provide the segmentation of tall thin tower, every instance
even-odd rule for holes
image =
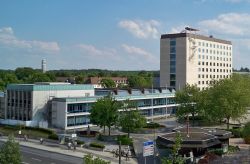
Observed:
[[[42,72],[45,73],[46,73],[46,60],[44,58],[41,63]]]

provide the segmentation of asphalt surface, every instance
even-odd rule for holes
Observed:
[[[20,146],[20,150],[22,155],[22,164],[81,164],[83,163],[83,159],[78,157],[70,156],[62,154],[56,153],[51,152],[38,149],[22,146]],[[0,145],[4,144],[2,143],[4,142],[0,142]]]

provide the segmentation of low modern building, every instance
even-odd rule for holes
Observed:
[[[6,99],[5,108],[5,122],[8,122],[8,124],[22,124],[30,126],[39,126],[39,123],[46,124],[49,117],[49,103],[53,98],[58,97],[75,97],[94,96],[94,89],[92,85],[73,85],[69,83],[50,83],[44,82],[46,83],[24,84],[11,84],[7,86],[6,96],[5,101]]]
[[[137,89],[127,90],[118,90],[100,89],[95,91],[95,96],[85,97],[68,97],[54,98],[52,101],[52,118],[51,122],[53,127],[64,129],[70,129],[86,127],[91,124],[88,117],[90,113],[91,107],[98,99],[104,96],[111,95],[118,101],[122,101],[127,100],[134,101],[137,105],[138,109],[142,115],[149,119],[160,117],[165,117],[171,114],[175,113],[176,107],[174,100],[174,90],[171,91],[167,89],[147,89],[141,90]]]
[[[133,101],[137,104],[138,109],[142,115],[149,119],[157,117],[164,117],[174,113],[176,109],[176,105],[174,102],[175,90],[166,88],[152,89],[130,89],[126,90],[112,89],[94,89],[93,85],[80,85],[65,83],[37,83],[33,84],[11,84],[7,86],[5,98],[4,120],[0,122],[7,124],[23,124],[27,126],[53,127],[63,129],[70,129],[86,127],[91,124],[89,117],[91,106],[99,99],[110,94],[118,101],[130,100]]]

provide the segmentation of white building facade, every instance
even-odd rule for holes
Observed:
[[[92,85],[73,85],[69,83],[47,83],[23,84],[11,84],[7,86],[5,101],[6,101],[5,106],[5,121],[9,124],[22,124],[30,126],[39,126],[40,123],[44,124],[48,124],[48,120],[50,117],[49,109],[50,101],[51,100],[56,97],[61,97],[94,96],[94,89]]]
[[[186,33],[165,34],[161,36],[160,47],[160,86],[163,87],[169,86],[174,88],[179,89],[183,87],[187,84],[193,85],[197,85],[201,89],[205,89],[211,83],[215,80],[221,80],[219,79],[229,78],[232,73],[232,45],[231,41],[221,40],[223,39],[217,39],[211,36],[209,37],[201,35],[188,33],[184,32]]]

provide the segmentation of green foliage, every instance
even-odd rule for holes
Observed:
[[[126,135],[120,135],[122,136],[117,136],[117,141],[119,145],[119,142],[121,142],[121,145],[132,145],[133,143],[133,142],[132,138],[130,138]]]
[[[90,112],[90,118],[91,122],[102,127],[104,127],[104,134],[105,132],[105,127],[106,125],[109,129],[109,136],[110,134],[110,130],[111,126],[115,125],[118,119],[118,110],[120,107],[120,103],[117,102],[114,98],[110,96],[106,96],[97,100],[92,107],[91,111]]]
[[[111,79],[102,79],[101,81],[101,85],[105,88],[115,88],[116,86],[115,82]]]
[[[124,106],[124,110],[120,115],[119,120],[119,124],[122,128],[122,130],[128,133],[128,137],[130,136],[130,132],[133,132],[145,126],[146,125],[146,121],[145,117],[141,115],[137,109],[137,108],[133,103],[128,100],[127,100],[123,103],[127,105]]]
[[[134,76],[129,76],[128,79],[128,83],[129,87],[134,88],[144,88],[151,87],[152,83],[152,77],[150,76],[148,77],[147,75],[146,77],[144,76],[132,75]]]
[[[179,104],[177,114],[178,119],[182,119],[187,116],[187,115],[192,114],[192,119],[194,124],[194,119],[195,115],[199,114],[200,113],[200,109],[198,105],[199,100],[200,98],[200,94],[199,89],[197,86],[193,85],[189,85],[187,84],[183,89],[176,92],[175,102],[178,104]]]
[[[89,146],[92,147],[94,147],[104,149],[105,147],[105,145],[100,143],[94,142],[92,142],[92,144],[91,142]]]
[[[86,142],[80,140],[76,140],[76,141],[78,145],[82,145]]]
[[[249,144],[250,144],[250,122],[246,123],[246,124],[242,132],[243,137],[246,143]]]
[[[228,153],[234,153],[240,150],[239,146],[235,146],[229,145],[228,148]]]
[[[0,149],[0,163],[3,164],[21,164],[21,155],[19,145],[17,142],[16,143],[13,136],[9,136],[8,141],[1,146]]]
[[[94,158],[93,155],[89,154],[87,156],[86,154],[83,158],[83,164],[110,164],[111,162],[110,161],[106,161],[99,158],[100,157]]]
[[[57,140],[59,139],[57,134],[53,133],[54,134],[50,134],[48,137],[48,139]]]
[[[75,77],[75,80],[76,84],[83,84],[84,82],[84,76],[83,75],[79,75]]]
[[[183,164],[185,163],[185,159],[179,155],[179,151],[181,148],[181,141],[182,143],[181,134],[179,133],[176,134],[175,143],[172,150],[171,156],[168,158],[165,157],[161,159],[162,164]]]
[[[158,123],[152,122],[149,123],[147,123],[146,126],[142,127],[144,128],[155,129],[163,126]]]
[[[217,155],[222,156],[224,154],[226,153],[224,153],[222,148],[218,148],[216,149],[212,149],[207,152],[213,153]]]
[[[232,133],[235,138],[242,138],[243,136],[243,128],[238,128],[236,129],[229,129],[230,133],[231,131]]]
[[[218,81],[214,82],[209,88],[202,93],[203,101],[200,102],[200,107],[203,108],[204,114],[209,120],[216,121],[220,122],[225,119],[227,120],[228,130],[229,128],[229,121],[230,119],[237,120],[241,118],[247,113],[247,109],[246,109],[250,104],[250,77],[235,74],[229,79],[225,79]]]

